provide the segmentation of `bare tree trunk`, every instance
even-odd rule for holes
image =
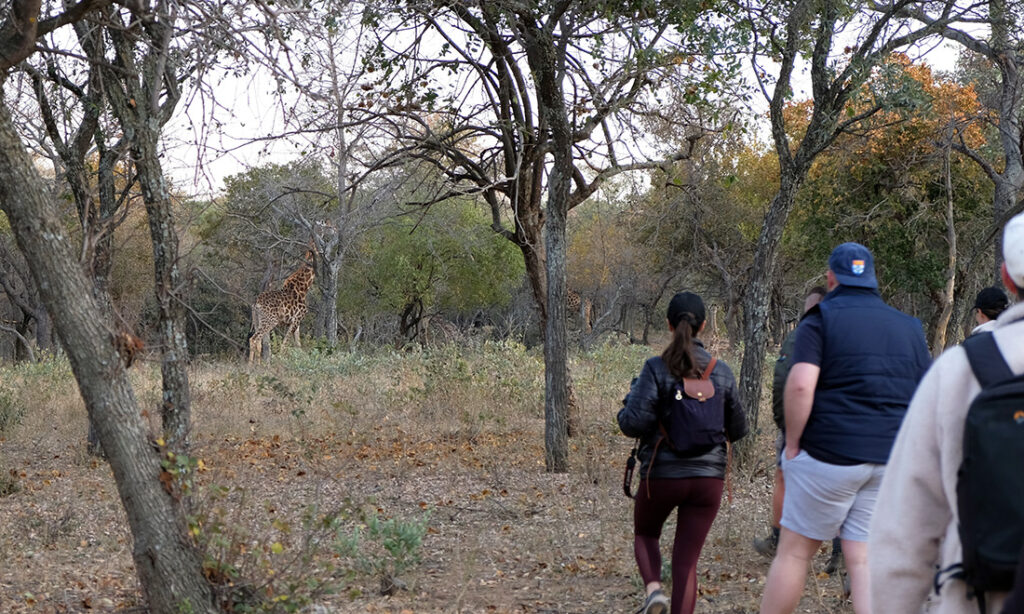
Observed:
[[[566,260],[567,248],[566,231],[571,179],[569,172],[572,167],[572,135],[565,109],[560,71],[556,58],[556,46],[549,30],[527,21],[524,26],[528,59],[538,91],[538,100],[542,116],[551,130],[553,160],[549,180],[544,230],[546,265],[547,313],[544,344],[545,364],[545,433],[546,469],[550,472],[568,472],[569,399],[567,367],[566,306]]]
[[[22,327],[13,327],[0,323],[0,330],[12,333],[16,336],[15,347],[15,361],[20,362],[24,360],[35,362],[36,358],[31,344],[20,329]]]
[[[517,229],[515,242],[523,254],[527,277],[538,313],[541,330],[545,332],[548,318],[548,297],[546,269],[547,265],[546,246],[543,241],[542,216],[538,215],[526,215],[517,221]]]
[[[796,169],[787,169],[783,167],[780,188],[769,208],[755,252],[754,264],[744,300],[744,350],[741,369],[740,398],[747,413],[752,429],[757,430],[762,384],[762,372],[768,343],[772,287],[774,283],[774,271],[781,237],[800,183],[806,174]]]
[[[323,294],[324,302],[323,308],[324,314],[324,333],[328,346],[333,348],[337,346],[338,340],[338,317],[337,304],[339,271],[341,263],[341,256],[339,255],[326,264],[327,274],[320,279],[320,286]]]
[[[46,350],[52,348],[53,334],[50,316],[45,307],[41,303],[34,314],[35,326],[35,337],[36,347],[41,350]]]
[[[111,106],[130,144],[146,208],[154,254],[155,293],[158,305],[163,388],[161,413],[166,440],[173,450],[188,450],[191,406],[187,368],[188,354],[184,309],[179,294],[183,281],[179,266],[178,239],[174,225],[172,204],[159,159],[158,145],[161,128],[170,117],[179,97],[169,49],[176,8],[160,4],[157,9],[171,12],[132,14],[137,21],[130,25],[121,23],[118,13],[107,11],[112,25],[107,29],[116,50],[116,65],[105,66],[106,90]],[[146,52],[137,58],[140,46]]]
[[[945,287],[940,295],[939,312],[931,337],[931,348],[933,356],[937,357],[945,349],[947,332],[954,305],[954,293],[956,278],[957,254],[957,235],[954,220],[954,204],[952,190],[951,163],[951,148],[947,143],[943,162],[945,181],[946,198],[945,217],[947,232],[948,254]]]
[[[1019,47],[1015,47],[1014,38],[1018,34],[1015,13],[1008,9],[1006,0],[989,0],[989,11],[992,33],[989,59],[996,63],[1001,73],[1001,87],[999,105],[999,134],[1004,156],[1004,169],[995,181],[995,189],[993,205],[993,216],[998,224],[1014,210],[1024,186],[1024,160],[1022,156],[1022,143],[1024,115],[1021,105],[1021,97],[1024,93],[1024,81],[1020,72],[1024,55]],[[1002,252],[1002,233],[998,233],[996,241],[995,277],[999,277],[999,256]]]
[[[162,487],[160,456],[148,442],[141,413],[124,370],[112,345],[112,331],[108,328],[52,203],[45,198],[46,190],[11,123],[7,107],[0,107],[0,205],[8,216],[20,248],[30,266],[41,295],[66,350],[91,420],[96,424],[100,440],[108,456],[134,538],[133,557],[141,586],[152,612],[159,614],[175,614],[182,611],[213,612],[211,588],[202,573],[200,557],[188,536],[185,520],[177,501]]]
[[[188,352],[183,305],[178,295],[183,282],[179,266],[178,239],[174,224],[171,201],[157,156],[156,134],[140,131],[132,148],[146,206],[154,255],[155,292],[159,311],[159,326],[162,355],[161,369],[163,385],[161,416],[167,445],[174,450],[188,450],[191,408],[189,380],[187,371]]]

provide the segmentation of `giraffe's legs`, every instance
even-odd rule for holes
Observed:
[[[249,341],[249,353],[248,360],[249,364],[253,364],[255,359],[257,362],[261,359],[262,343],[262,336],[255,331]]]
[[[294,327],[294,336],[295,342],[297,347],[301,348],[300,329],[300,324],[298,320],[297,320]]]
[[[289,326],[282,340],[281,347],[282,353],[289,340],[293,333],[293,331],[297,325],[294,323],[288,325]]]
[[[248,360],[249,364],[262,362],[263,358],[263,351],[266,350],[269,358],[270,345],[269,336],[269,331],[257,331],[250,337],[249,344],[249,355]]]

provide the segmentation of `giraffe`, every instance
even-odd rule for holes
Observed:
[[[567,312],[570,317],[575,317],[571,314],[577,314],[581,321],[581,330],[585,333],[590,333],[592,324],[592,303],[590,299],[583,296],[578,292],[569,288],[567,292],[566,304]]]
[[[263,338],[281,323],[289,325],[282,343],[282,348],[287,344],[289,336],[294,335],[296,346],[301,347],[299,326],[302,319],[307,314],[307,294],[316,275],[312,264],[314,253],[312,247],[305,252],[303,265],[284,281],[282,289],[266,291],[259,294],[252,308],[252,326],[249,341],[249,363],[261,360]]]

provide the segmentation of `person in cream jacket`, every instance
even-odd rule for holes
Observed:
[[[910,614],[973,614],[979,611],[978,601],[968,597],[968,588],[963,581],[942,573],[938,578],[940,585],[938,595],[933,590],[937,572],[962,561],[962,550],[958,532],[957,473],[962,460],[964,423],[969,404],[981,390],[963,348],[957,345],[943,353],[924,376],[911,402],[896,440],[880,490],[870,530],[868,550],[872,610],[877,613]],[[1003,282],[1019,302],[999,315],[992,330],[996,343],[1014,374],[1024,373],[1024,301],[1024,229],[1024,214],[1019,214],[1008,223],[1004,235]],[[985,593],[988,613],[999,613],[1006,597],[1005,593]]]

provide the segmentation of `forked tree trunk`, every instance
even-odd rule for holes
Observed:
[[[163,393],[161,411],[164,433],[169,447],[175,450],[188,450],[191,406],[187,369],[188,353],[183,302],[178,295],[183,282],[179,266],[178,238],[174,224],[172,202],[159,159],[158,144],[161,130],[179,99],[169,51],[173,20],[170,16],[132,15],[140,21],[131,25],[121,24],[116,13],[111,11],[107,13],[113,25],[107,29],[116,50],[116,65],[105,66],[108,98],[129,143],[146,207],[154,256],[155,293],[158,306]]]
[[[769,208],[756,249],[754,263],[744,302],[744,350],[741,368],[740,397],[753,430],[757,430],[762,386],[762,375],[768,340],[772,287],[774,280],[774,271],[781,238],[789,213],[792,209],[799,184],[807,174],[796,169],[783,169],[780,188]]]
[[[28,263],[66,351],[91,420],[96,424],[100,441],[107,454],[133,536],[133,557],[140,582],[151,611],[157,614],[176,614],[182,612],[213,612],[211,588],[202,573],[201,560],[188,535],[185,520],[177,501],[163,487],[160,480],[161,468],[159,455],[149,443],[138,405],[125,372],[112,345],[112,336],[56,211],[39,176],[14,129],[6,106],[0,106],[0,205],[9,218],[17,242]]]

